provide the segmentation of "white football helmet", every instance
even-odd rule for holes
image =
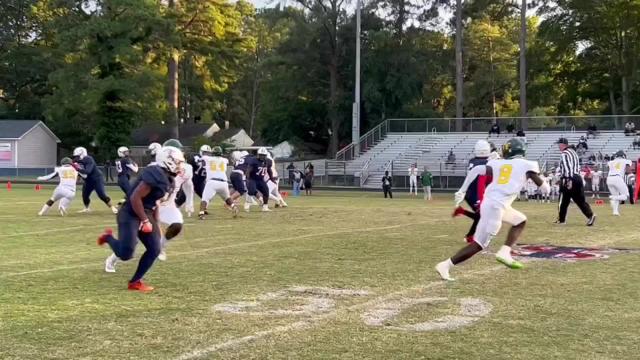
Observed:
[[[157,153],[162,147],[162,145],[156,142],[152,143],[148,146],[148,151],[150,155],[155,156]]]
[[[201,156],[205,153],[210,153],[212,152],[212,148],[208,145],[205,144],[200,147],[199,152]]]
[[[73,154],[74,157],[79,157],[77,158],[82,159],[88,155],[86,148],[82,147],[78,147],[74,149]]]
[[[122,146],[117,149],[117,153],[119,157],[124,157],[128,155],[129,155],[129,148],[125,146]]]
[[[171,173],[175,174],[179,172],[182,168],[185,161],[184,155],[182,151],[175,147],[171,146],[167,146],[161,148],[156,154],[156,161],[157,165],[166,169]]]
[[[241,156],[244,157],[250,154],[249,153],[249,152],[245,150],[246,151],[241,151]]]
[[[236,162],[242,158],[243,156],[241,151],[233,151],[231,154],[231,159],[235,162]]]
[[[264,147],[260,147],[257,152],[258,155],[262,155],[269,156],[269,154],[268,150]]]
[[[491,152],[491,147],[487,140],[479,140],[475,145],[474,150],[474,154],[476,157],[480,157],[485,158],[490,156]]]

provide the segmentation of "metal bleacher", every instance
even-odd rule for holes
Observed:
[[[346,172],[360,179],[360,186],[367,188],[379,188],[384,171],[390,171],[392,175],[406,176],[411,164],[416,164],[421,171],[425,166],[436,176],[464,176],[466,172],[466,165],[473,154],[474,145],[479,140],[484,139],[492,142],[499,148],[514,134],[505,134],[489,137],[486,132],[438,133],[400,133],[388,132],[386,136],[358,157],[345,163]],[[528,149],[526,158],[540,162],[541,166],[548,169],[556,166],[560,158],[560,153],[555,142],[561,137],[567,138],[571,144],[577,144],[580,137],[587,134],[582,131],[565,132],[561,131],[528,131],[525,138]],[[640,155],[640,150],[632,150],[633,137],[627,136],[621,131],[600,131],[595,138],[588,139],[589,150],[582,156],[585,160],[592,154],[611,155],[619,150],[624,150],[630,159],[637,159]],[[455,163],[447,165],[447,156],[451,150],[456,158]]]

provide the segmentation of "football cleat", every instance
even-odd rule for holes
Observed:
[[[455,279],[450,276],[448,267],[446,263],[447,262],[441,262],[436,265],[435,269],[439,275],[443,280],[450,281],[455,281]]]
[[[269,206],[265,204],[265,205],[262,206],[262,210],[260,211],[265,212],[269,212],[273,211],[268,207]]]
[[[251,204],[249,203],[245,203],[244,206],[244,211],[246,212],[250,212],[250,210]]]
[[[167,256],[165,250],[162,250],[158,256],[157,259],[161,261],[165,261],[167,260]]]
[[[118,260],[118,258],[113,252],[105,261],[105,269],[104,267],[105,272],[110,273],[115,273],[116,271],[116,264]]]
[[[112,236],[113,232],[113,230],[111,229],[105,229],[104,233],[98,237],[100,238],[97,239],[97,243],[100,247],[101,246],[108,242],[107,239],[107,237]]]
[[[593,226],[595,223],[596,219],[596,215],[595,214],[587,221],[586,225],[589,226]]]
[[[500,256],[496,256],[496,260],[511,269],[521,269],[525,266],[523,264],[511,258],[504,257]]]
[[[65,208],[61,207],[58,209],[61,216],[66,216],[67,214],[67,212]]]
[[[198,218],[200,219],[198,220],[205,220],[206,218],[206,212],[204,211],[200,211],[199,214]]]
[[[129,282],[128,286],[128,290],[138,291],[145,292],[149,292],[154,290],[154,288],[145,284],[140,280],[133,282]]]
[[[463,207],[459,206],[455,208],[453,214],[452,212],[452,217],[456,217],[461,216],[465,214],[465,211]]]
[[[77,212],[80,213],[87,213],[91,212],[91,209],[89,208],[85,208]]]

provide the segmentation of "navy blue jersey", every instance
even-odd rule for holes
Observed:
[[[86,175],[86,179],[97,180],[102,180],[102,174],[98,168],[94,159],[90,156],[85,156],[84,158],[77,161],[77,163],[81,165],[78,169],[79,173]]]
[[[195,154],[197,155],[194,155],[192,160],[190,164],[192,165],[193,169],[193,177],[195,178],[202,179],[206,179],[206,171],[205,164],[202,160],[201,156],[199,154]]]
[[[166,194],[172,193],[174,185],[174,181],[172,177],[170,177],[164,169],[156,165],[146,167],[133,184],[132,189],[136,189],[139,184],[143,182],[151,188],[151,192],[142,199],[143,205],[146,210],[151,210],[155,209],[157,201],[165,197]],[[122,208],[126,209],[130,214],[135,215],[135,214],[128,199]]]
[[[129,179],[133,173],[133,170],[127,166],[133,164],[132,160],[127,157],[126,157],[116,160],[115,163],[116,169],[118,173],[118,177],[120,178],[124,178]]]
[[[465,198],[468,204],[474,208],[479,208],[480,203],[483,198],[485,188],[489,185],[488,180],[486,176],[478,176],[470,185],[466,194]],[[469,160],[468,170],[470,170],[477,166],[486,165],[488,162],[488,158],[473,158]]]
[[[249,163],[251,163],[254,157],[250,155],[241,158],[236,161],[234,166],[234,170],[238,170],[243,172],[243,174],[247,170]]]
[[[267,159],[261,160],[252,156],[251,158],[246,160],[247,166],[251,166],[252,170],[249,175],[250,179],[258,181],[264,181],[265,176],[270,173],[271,160]]]

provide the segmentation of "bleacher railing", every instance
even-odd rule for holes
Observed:
[[[335,160],[342,161],[347,161],[355,159],[362,153],[366,152],[384,138],[388,132],[388,121],[384,121],[379,124],[360,137],[358,153],[354,144],[349,144],[337,152]]]
[[[595,116],[544,116],[522,117],[502,117],[498,118],[488,117],[467,117],[458,122],[456,118],[395,118],[386,120],[384,125],[388,133],[435,132],[489,132],[494,122],[499,125],[501,133],[508,133],[508,127],[513,126],[514,133],[521,129],[525,120],[527,124],[527,130],[536,131],[586,131],[590,125],[595,125],[598,130],[623,130],[626,122],[632,122],[640,128],[640,115],[619,115],[615,116],[609,115]]]

